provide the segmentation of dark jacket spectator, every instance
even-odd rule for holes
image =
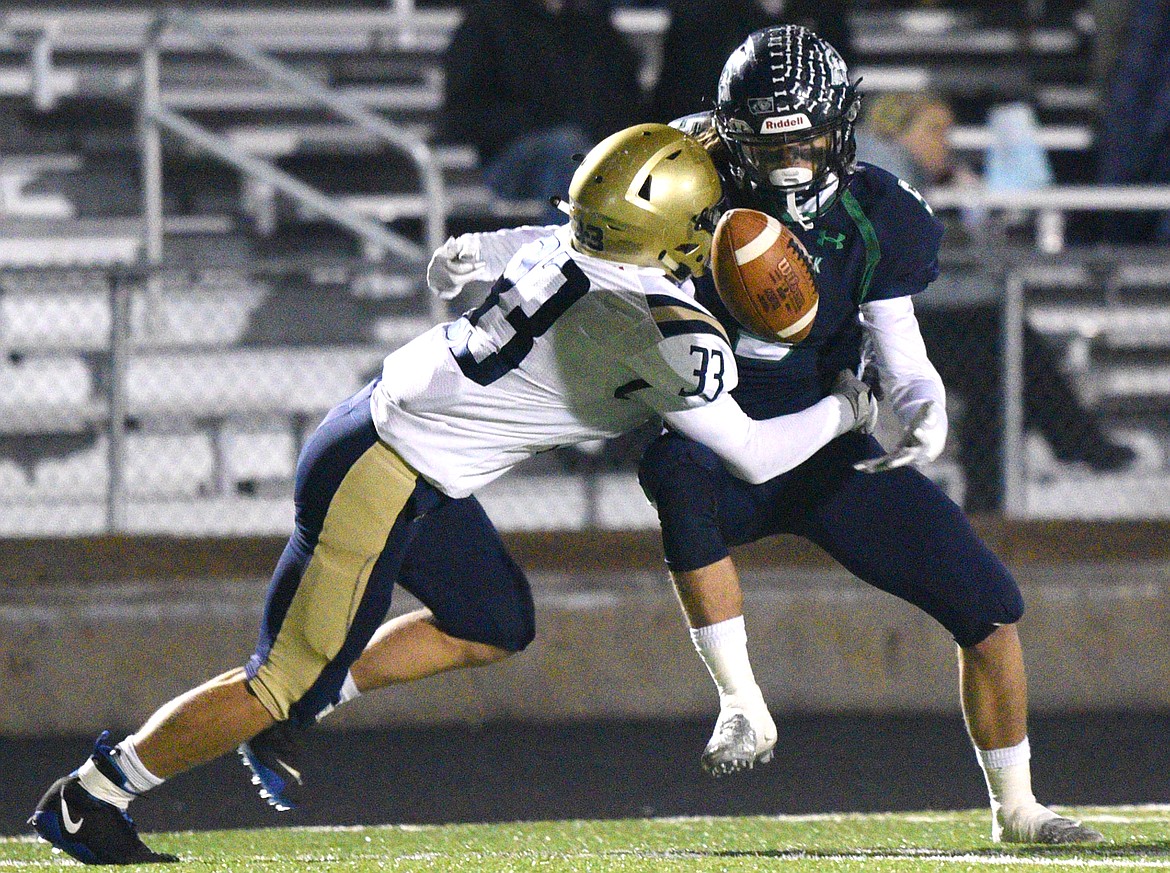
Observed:
[[[728,57],[752,31],[778,24],[798,24],[809,28],[834,46],[852,68],[851,33],[846,0],[672,0],[668,5],[672,19],[664,40],[663,65],[652,99],[650,120],[664,122],[695,112],[712,108],[719,76]]]
[[[489,161],[520,136],[568,124],[578,124],[592,142],[644,119],[642,92],[638,80],[639,56],[611,24],[607,5],[593,0],[483,0],[470,4],[446,54],[445,139],[475,144],[483,161]]]
[[[1099,126],[1099,182],[1113,185],[1162,185],[1170,183],[1170,0],[1131,0],[1119,28],[1120,38],[1102,99],[1102,111]],[[1117,243],[1170,243],[1170,212],[1148,214],[1124,214],[1105,224],[1106,241]]]

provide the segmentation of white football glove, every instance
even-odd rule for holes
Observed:
[[[858,378],[851,370],[845,369],[839,373],[832,387],[832,394],[840,398],[853,413],[853,425],[848,429],[867,434],[872,433],[878,421],[878,405],[870,385]]]
[[[427,283],[433,294],[443,300],[450,300],[458,296],[468,283],[474,281],[489,281],[493,278],[489,275],[486,262],[481,259],[479,238],[474,234],[465,234],[450,238],[434,252],[427,268]]]
[[[933,461],[941,454],[945,442],[946,430],[940,426],[942,419],[934,401],[926,401],[916,412],[906,427],[900,440],[893,450],[883,456],[855,463],[854,468],[865,473],[877,473],[909,465],[917,466]]]

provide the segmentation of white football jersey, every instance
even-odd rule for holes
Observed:
[[[552,448],[622,434],[653,416],[704,405],[728,393],[737,383],[736,365],[725,333],[715,317],[658,271],[623,265],[573,250],[567,225],[519,248],[483,303],[455,321],[435,327],[388,356],[371,401],[378,434],[415,469],[450,497],[466,496],[530,456]]]

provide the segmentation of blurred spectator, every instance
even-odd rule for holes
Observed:
[[[728,56],[755,30],[776,24],[798,24],[807,27],[836,47],[848,66],[853,62],[847,0],[685,0],[668,0],[667,7],[672,19],[664,38],[663,66],[652,96],[650,120],[664,122],[712,107],[713,83],[717,82]]]
[[[957,394],[965,404],[957,427],[958,457],[966,478],[966,509],[974,513],[1001,509],[1003,406],[1000,294],[997,286],[978,277],[959,277],[943,274],[916,305],[922,335],[948,390]],[[978,184],[980,177],[954,154],[948,141],[954,118],[946,101],[930,94],[890,94],[876,97],[857,132],[859,160],[881,166],[917,188],[941,184]],[[1024,330],[1025,426],[1038,430],[1061,462],[1084,462],[1097,471],[1112,471],[1128,467],[1135,459],[1134,449],[1111,441],[1095,414],[1083,405],[1062,368],[1058,349],[1025,321]]]
[[[585,153],[604,136],[644,119],[644,97],[638,80],[639,56],[611,24],[608,5],[600,0],[483,0],[470,4],[445,56],[446,90],[443,139],[476,145],[483,163],[485,182],[500,197],[513,200],[567,196],[568,185],[576,165],[571,156]],[[564,217],[550,206],[545,221],[558,224]]]
[[[1105,184],[1170,184],[1170,0],[1131,0],[1123,19],[1113,12],[1114,30],[1120,34],[1115,57],[1102,57],[1098,62],[1101,67],[1111,64],[1111,69],[1103,70],[1105,81],[1099,130],[1099,181]],[[1112,242],[1170,242],[1170,213],[1127,215],[1122,220],[1106,222],[1106,238]]]
[[[913,185],[923,187],[947,184],[976,184],[979,177],[971,167],[956,159],[948,139],[955,122],[950,105],[942,98],[926,92],[882,94],[873,100],[857,133],[860,159],[878,165]]]
[[[1133,0],[1090,0],[1088,7],[1091,12],[1093,23],[1093,39],[1092,43],[1093,65],[1093,81],[1099,95],[1103,96],[1106,92],[1115,69],[1121,47],[1124,41],[1130,10]]]

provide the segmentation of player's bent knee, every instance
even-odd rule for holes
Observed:
[[[652,442],[647,448],[639,464],[638,474],[639,482],[648,499],[653,503],[660,503],[660,497],[710,489],[712,474],[723,469],[717,455],[707,447],[674,434],[664,434]]]
[[[999,624],[1017,624],[1024,615],[1025,607],[1022,595],[1017,588],[1014,593],[1014,598],[1005,611],[1005,617]]]
[[[997,601],[995,606],[996,614],[993,620],[997,626],[1016,624],[1023,617],[1025,606],[1022,594],[1018,586],[1013,580],[1010,585],[1004,585],[998,593]]]
[[[961,649],[978,657],[997,657],[998,653],[1005,651],[1002,644],[1006,638],[1004,635],[1005,631],[1015,636],[1015,623],[991,625],[980,639],[959,644]]]
[[[1015,625],[1022,618],[1024,611],[1024,601],[1017,586],[1013,586],[1000,592],[993,602],[985,603],[977,615],[972,616],[959,628],[953,630],[954,639],[961,648],[971,648],[984,642],[1000,627]]]
[[[297,701],[290,699],[280,691],[279,683],[266,682],[262,676],[257,675],[245,680],[245,687],[250,694],[258,700],[274,721],[280,722],[289,720],[292,706]]]
[[[340,687],[341,679],[336,679],[336,687],[331,687],[334,681],[325,674],[331,660],[316,653],[308,646],[280,646],[264,654],[255,653],[245,668],[247,689],[277,722],[290,720],[296,723],[310,723],[316,715],[335,701],[333,693]]]
[[[486,609],[462,613],[452,611],[434,615],[434,625],[455,644],[461,647],[460,656],[474,659],[484,657],[486,664],[523,650],[535,639],[535,609],[526,587],[523,592],[517,592],[515,601],[505,607],[495,604]],[[466,661],[470,665],[476,661]]]
[[[674,434],[663,434],[648,447],[639,466],[639,481],[647,497],[657,509],[667,563],[673,571],[689,571],[706,566],[726,557],[728,553],[719,522],[719,505],[725,471],[718,456],[707,447]]]
[[[503,660],[513,655],[516,651],[493,645],[462,640],[459,641],[463,655],[463,663],[467,666],[482,666]]]
[[[639,466],[639,482],[649,501],[656,506],[664,531],[685,527],[699,520],[713,517],[718,492],[717,477],[723,472],[721,462],[711,450],[699,444],[671,434],[657,439],[647,450]]]
[[[488,645],[504,652],[509,655],[522,651],[535,639],[535,624],[534,609],[530,601],[525,604],[525,608],[518,611],[507,625],[499,630],[495,637]]]

